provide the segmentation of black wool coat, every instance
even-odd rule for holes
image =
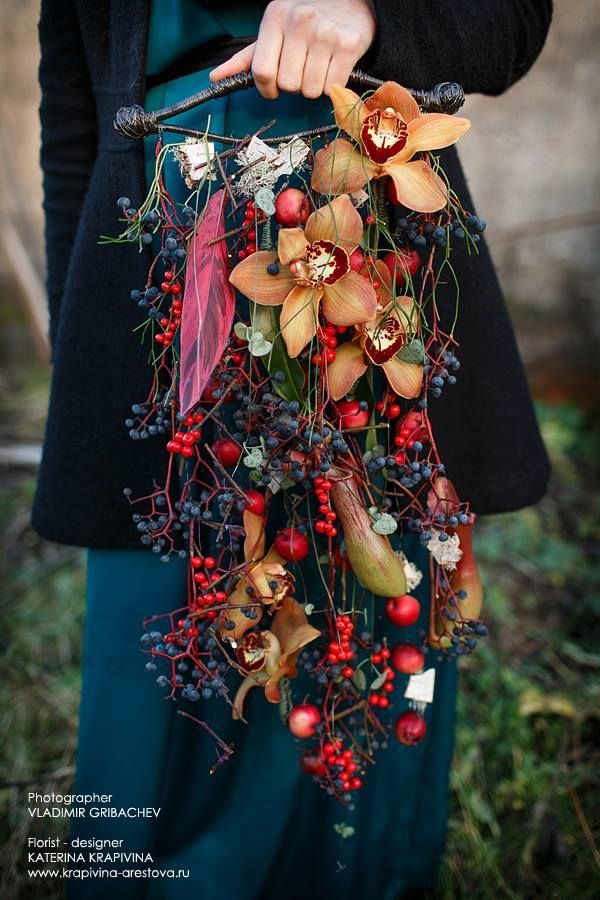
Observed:
[[[123,424],[132,403],[146,398],[150,375],[146,349],[132,332],[139,323],[139,311],[129,298],[130,289],[143,286],[150,258],[128,246],[99,247],[98,235],[116,233],[117,222],[116,198],[126,193],[138,205],[145,193],[142,143],[126,141],[113,131],[113,115],[120,106],[143,102],[149,1],[143,0],[42,0],[40,31],[42,55],[40,64],[42,139],[51,342],[53,349],[53,377],[43,456],[32,516],[33,527],[47,539],[90,547],[139,547],[122,487],[142,496],[166,468],[164,446],[153,440],[141,444],[131,441]],[[483,240],[476,258],[457,252],[454,264],[461,283],[461,307],[457,331],[461,367],[457,384],[431,403],[432,419],[449,476],[476,513],[489,513],[518,508],[535,502],[545,491],[549,470],[512,329],[488,251]],[[467,91],[498,95],[528,71],[544,44],[552,13],[551,0],[432,0],[408,3],[374,0],[379,29],[376,42],[360,65],[375,76],[423,89],[443,81],[459,81]],[[457,194],[469,210],[474,208],[454,147],[442,152],[442,163]]]

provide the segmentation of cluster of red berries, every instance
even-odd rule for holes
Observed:
[[[370,691],[369,700],[369,704],[374,707],[387,708],[390,706],[390,699],[387,695],[393,692],[394,688],[393,681],[395,677],[395,672],[387,663],[382,670],[385,679],[379,690]],[[378,651],[371,654],[371,660],[374,665],[380,665],[389,659],[391,655],[391,651],[385,646]]]
[[[341,791],[349,790],[354,791],[360,789],[363,783],[361,778],[356,774],[359,770],[359,765],[351,749],[342,749],[342,740],[333,740],[324,744],[320,759],[321,766],[328,775],[330,769],[337,769],[333,775],[334,780],[342,782]]]
[[[194,572],[193,579],[198,588],[195,598],[195,604],[199,612],[204,607],[210,607],[202,615],[210,619],[215,619],[219,613],[213,608],[216,604],[226,602],[227,598],[226,592],[221,590],[211,591],[211,584],[218,581],[222,578],[222,574],[214,570],[216,566],[216,560],[212,557],[193,556],[190,562]]]
[[[237,255],[240,260],[256,252],[257,248],[256,241],[256,231],[255,226],[256,208],[253,200],[249,200],[246,206],[242,228],[242,240],[245,245],[238,250]]]
[[[331,506],[330,497],[329,493],[332,487],[332,483],[326,478],[319,476],[314,481],[316,497],[319,503],[318,512],[321,517],[315,521],[315,531],[320,534],[324,534],[331,538],[337,535],[337,529],[333,523],[337,520],[337,515]]]
[[[376,408],[379,413],[384,416],[391,419],[396,418],[400,415],[401,409],[399,402],[399,398],[394,394],[390,392],[386,392],[384,399],[376,403]]]
[[[404,449],[412,449],[415,443],[427,440],[429,436],[428,431],[424,424],[422,412],[412,411],[407,414],[397,423],[394,443],[396,447]]]
[[[204,417],[201,412],[187,414],[181,424],[189,428],[188,431],[179,430],[174,434],[172,439],[167,442],[166,448],[169,453],[176,454],[180,454],[185,458],[190,458],[194,453],[194,446],[201,438],[201,430],[198,426],[202,423]]]
[[[312,358],[312,363],[318,367],[322,367],[327,363],[332,363],[336,357],[336,348],[338,344],[338,334],[342,333],[346,330],[346,326],[336,326],[329,324],[320,330],[318,335],[321,347],[320,351],[315,353]]]
[[[340,640],[330,642],[328,650],[327,661],[333,664],[351,660],[354,655],[350,645],[351,640],[354,627],[349,617],[345,615],[336,617],[335,623],[340,636]],[[346,677],[351,677],[353,673],[351,667],[345,667],[341,673]]]
[[[321,753],[306,751],[301,758],[301,764],[304,771],[311,775],[315,775],[321,778],[329,777],[343,782],[343,790],[358,790],[362,785],[362,779],[356,774],[359,770],[359,766],[350,749],[342,750],[342,743],[339,739],[324,744]],[[342,771],[329,772],[334,768]]]
[[[182,290],[182,286],[180,282],[175,280],[175,274],[171,271],[167,271],[164,276],[165,280],[161,283],[161,291],[165,294],[169,294],[174,295],[168,316],[164,316],[157,321],[164,330],[155,335],[155,341],[165,347],[169,346],[173,340],[181,321],[183,303],[179,296]]]

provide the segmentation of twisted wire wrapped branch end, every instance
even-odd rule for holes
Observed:
[[[145,110],[139,105],[130,106],[122,107],[116,112],[113,124],[114,129],[124,137],[133,140],[141,139],[158,131],[158,122],[155,114]]]

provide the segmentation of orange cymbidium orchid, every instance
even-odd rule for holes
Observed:
[[[232,641],[237,641],[262,618],[263,606],[271,606],[275,608],[292,591],[295,579],[285,568],[285,559],[272,547],[265,555],[265,518],[246,509],[243,515],[243,523],[245,531],[244,558],[247,564],[234,590],[228,599],[228,609],[222,613],[219,625],[222,636]],[[251,606],[255,613],[255,618],[249,618],[243,611]],[[249,595],[247,588],[252,588],[253,594]]]
[[[241,718],[243,714],[243,705],[248,691],[255,686],[263,686],[267,700],[272,703],[281,701],[280,680],[284,677],[293,677],[297,674],[296,663],[301,650],[308,644],[320,636],[320,631],[309,624],[303,608],[293,597],[285,597],[274,616],[271,629],[263,632],[251,632],[245,636],[236,651],[241,667],[249,673],[240,684],[233,702],[233,718]]]
[[[408,296],[401,296],[392,301],[393,292],[390,273],[385,264],[378,260],[375,267],[380,290],[386,298],[384,307],[379,305],[377,315],[370,321],[356,327],[354,338],[336,349],[336,357],[327,369],[329,392],[332,399],[338,401],[346,395],[371,364],[381,367],[393,391],[402,398],[411,399],[418,396],[421,391],[423,379],[423,365],[409,362],[399,358],[397,354],[408,339],[415,335],[417,329],[418,311],[414,300]]]
[[[312,182],[313,189],[326,194],[352,193],[364,187],[370,180],[389,175],[393,181],[398,201],[410,209],[421,212],[433,212],[443,208],[447,201],[447,187],[425,159],[412,159],[419,152],[437,150],[455,143],[470,127],[469,120],[439,113],[421,114],[417,103],[407,90],[394,82],[385,82],[365,102],[352,90],[336,85],[330,91],[337,125],[357,141],[358,148],[343,138],[336,139],[316,154]]]
[[[349,256],[363,239],[363,222],[348,195],[342,195],[309,215],[304,229],[298,227],[280,229],[277,251],[259,251],[249,256],[236,265],[230,276],[231,283],[247,297],[260,305],[281,306],[280,327],[290,357],[296,357],[316,334],[320,306],[326,319],[334,325],[349,326],[372,319],[376,308],[375,291],[370,281],[351,269]],[[271,275],[267,269],[277,262],[280,270]]]

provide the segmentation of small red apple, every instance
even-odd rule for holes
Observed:
[[[389,252],[383,256],[382,260],[389,270],[392,277],[396,276],[396,287],[398,288],[405,284],[407,272],[413,277],[421,267],[422,263],[419,255],[417,251],[413,249],[411,250],[401,250],[397,252]]]
[[[246,510],[258,516],[262,516],[266,507],[266,501],[264,495],[258,491],[253,489],[245,490],[246,506]]]
[[[391,658],[393,666],[400,672],[404,674],[414,674],[421,671],[424,667],[425,657],[416,646],[404,643],[400,643],[393,648]]]
[[[343,429],[359,427],[365,427],[370,422],[370,411],[367,409],[361,409],[358,399],[338,402],[337,407],[340,417],[340,427]]]
[[[363,266],[364,262],[364,255],[362,250],[357,246],[350,255],[349,259],[350,261],[350,268],[354,271],[360,272]]]
[[[312,737],[315,733],[315,726],[320,722],[321,716],[318,708],[311,704],[300,704],[293,707],[289,713],[288,722],[288,728],[295,737],[302,738],[307,738]]]
[[[301,766],[306,773],[310,775],[316,775],[320,777],[325,777],[328,773],[328,769],[321,757],[316,753],[312,751],[306,751],[301,758]]]
[[[220,399],[225,403],[230,403],[233,399],[232,393],[227,386],[223,386],[216,378],[210,378],[202,394],[202,400],[215,403]],[[225,396],[221,398],[221,397],[214,396],[215,391],[223,392]]]
[[[385,609],[388,619],[395,625],[399,627],[407,627],[412,625],[418,620],[421,608],[418,600],[409,594],[405,594],[387,600]]]
[[[301,561],[308,555],[310,547],[309,542],[305,535],[293,528],[284,528],[277,533],[274,540],[274,549],[287,561]]]
[[[400,715],[396,721],[395,728],[396,737],[399,742],[406,745],[413,746],[421,742],[425,735],[427,730],[427,723],[423,716],[414,711],[407,711]]]
[[[242,449],[240,445],[231,439],[223,438],[218,440],[213,444],[212,448],[215,455],[221,464],[226,467],[234,467],[239,461],[242,454]]]
[[[286,227],[292,227],[305,224],[310,212],[310,203],[309,199],[301,190],[294,188],[287,188],[278,195],[275,201],[275,218],[278,223]]]

